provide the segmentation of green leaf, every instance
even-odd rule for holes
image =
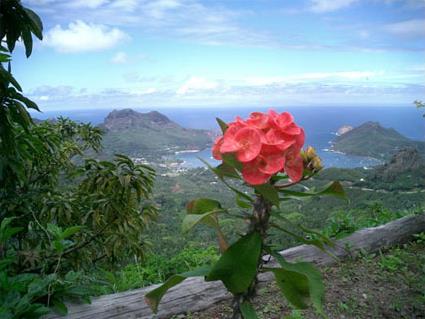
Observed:
[[[57,224],[48,223],[47,225],[47,229],[49,233],[50,233],[56,238],[62,238],[62,232],[61,228],[56,225]]]
[[[27,58],[31,55],[33,46],[33,43],[31,33],[28,29],[24,29],[22,32],[22,39],[24,43],[26,56]]]
[[[53,240],[53,245],[56,252],[60,254],[61,253],[63,252],[65,247],[62,241],[60,240],[55,240],[54,242]]]
[[[215,214],[221,211],[215,210],[211,211],[210,211],[203,214],[187,214],[184,218],[182,224],[182,232],[186,233],[187,232],[191,230],[194,226],[200,223],[202,223],[210,226],[214,228],[218,228],[219,227],[218,222],[214,215]]]
[[[236,203],[239,207],[244,209],[248,209],[252,208],[252,204],[249,202],[244,201],[241,197],[241,196],[237,194],[236,197]]]
[[[64,316],[68,314],[68,310],[66,306],[62,301],[55,299],[54,299],[52,303],[54,305],[52,305],[55,312],[57,312],[59,315]]]
[[[250,286],[256,275],[258,261],[261,255],[262,246],[260,233],[256,232],[252,232],[242,237],[228,248],[213,267],[211,271],[206,277],[206,281],[210,281],[221,280],[229,291],[234,294],[245,292]]]
[[[221,203],[215,200],[206,198],[201,198],[192,201],[187,204],[187,213],[190,214],[202,214],[207,212],[221,210],[222,208]]]
[[[79,232],[84,227],[80,226],[72,226],[65,229],[62,234],[62,238],[64,239],[69,237]]]
[[[268,201],[278,207],[279,207],[280,203],[279,196],[277,189],[273,186],[271,184],[267,183],[262,185],[255,186],[255,190],[259,193]]]
[[[30,9],[26,8],[24,8],[24,10],[30,22],[32,32],[35,34],[38,39],[42,40],[43,36],[42,34],[43,28],[42,22],[40,18],[35,12]]]
[[[282,228],[278,225],[272,223],[272,227],[278,228],[282,231],[287,233],[295,238],[301,242],[305,244],[313,245],[334,257],[335,256],[326,251],[324,246],[327,245],[334,248],[334,242],[332,241],[326,236],[317,231],[312,230],[305,227],[297,223],[292,222],[287,218],[280,214],[276,213],[272,215],[273,217],[281,220],[288,224],[293,228],[297,228],[301,231],[308,234],[318,238],[312,239],[307,239],[294,233]]]
[[[228,127],[228,126],[224,121],[217,117],[216,120],[221,129],[223,134],[225,133]]]
[[[251,304],[245,301],[240,306],[240,310],[244,319],[258,319],[258,317],[254,309]]]
[[[315,192],[314,191],[302,192],[295,191],[284,189],[279,189],[279,193],[280,192],[286,195],[286,197],[296,198],[303,197],[309,197],[321,195],[333,195],[339,197],[345,198],[346,194],[342,186],[337,180],[326,185],[322,190]]]
[[[154,313],[156,313],[158,309],[158,306],[162,298],[167,291],[171,288],[177,285],[186,279],[190,277],[194,277],[203,276],[207,275],[211,269],[208,265],[208,267],[203,267],[196,270],[191,271],[180,274],[174,275],[167,279],[167,281],[157,288],[156,288],[145,295],[145,300]]]
[[[281,268],[267,269],[272,271],[275,275],[276,281],[284,296],[296,307],[304,310],[308,305],[311,302],[318,313],[324,315],[322,304],[325,291],[321,274],[313,264],[305,262],[293,263],[288,263],[279,253],[273,252],[272,254],[281,266]]]
[[[10,61],[10,56],[8,54],[4,54],[0,53],[0,63],[2,63]]]
[[[22,91],[22,89],[18,82],[16,80],[11,74],[11,73],[6,70],[0,65],[0,68],[1,76],[5,78],[6,80],[7,81],[13,85],[18,91]]]
[[[318,194],[321,195],[332,195],[344,198],[346,197],[346,194],[340,182],[336,181],[334,181],[325,186],[325,189],[319,192]]]
[[[242,163],[239,162],[236,158],[235,154],[230,153],[228,154],[222,154],[223,162],[232,167],[240,171],[242,170]]]
[[[324,243],[321,240],[317,239],[307,239],[303,237],[278,225],[273,223],[270,223],[271,227],[275,228],[291,236],[300,242],[304,244],[316,246],[318,248],[323,251],[325,251]]]
[[[231,166],[226,163],[223,163],[214,168],[216,175],[220,176],[222,178],[227,177],[232,178],[241,179],[240,175],[238,173],[235,168]]]
[[[4,243],[8,240],[14,235],[18,233],[24,229],[21,227],[10,227],[10,225],[14,218],[6,218],[4,219],[3,219],[0,225],[0,244]]]
[[[283,294],[290,303],[294,306],[299,309],[305,309],[309,306],[307,305],[310,294],[308,283],[308,278],[304,275],[297,272],[289,271],[282,269],[274,269],[273,272],[275,276],[276,282]]]

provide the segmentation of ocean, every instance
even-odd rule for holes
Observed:
[[[306,133],[306,145],[314,146],[326,167],[344,167],[348,168],[359,167],[368,167],[380,164],[380,162],[374,159],[335,153],[327,151],[331,142],[335,137],[336,131],[343,125],[357,126],[367,121],[375,121],[386,127],[391,127],[407,137],[416,140],[425,140],[425,119],[421,116],[423,110],[417,110],[413,105],[402,107],[301,107],[272,108],[279,112],[288,111],[294,115],[296,122],[304,128]],[[235,108],[157,108],[156,110],[166,115],[172,120],[184,127],[201,129],[218,130],[215,118],[219,117],[227,122],[232,120],[237,116],[245,117],[254,111],[266,111],[268,108],[256,108],[239,107]],[[40,119],[53,118],[61,115],[77,121],[100,124],[112,109],[99,109],[95,110],[72,110],[50,111],[42,113],[32,113],[33,116]],[[176,158],[183,160],[186,167],[199,167],[204,165],[198,157],[205,159],[213,164],[217,163],[211,157],[210,149],[206,149],[199,152],[183,153],[177,154]],[[134,109],[145,113],[154,109]]]

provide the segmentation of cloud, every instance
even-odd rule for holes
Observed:
[[[115,64],[124,64],[128,62],[128,57],[126,53],[122,51],[118,52],[112,57],[111,62]]]
[[[370,105],[374,103],[378,105],[394,105],[409,104],[416,99],[425,100],[425,86],[406,82],[392,83],[384,83],[380,81],[346,82],[331,82],[321,81],[274,83],[259,85],[245,83],[241,80],[230,83],[198,77],[195,81],[193,77],[186,82],[188,91],[184,94],[180,94],[175,90],[152,86],[113,88],[92,91],[65,86],[52,87],[48,86],[39,87],[29,93],[29,97],[36,101],[42,110],[55,109],[111,108],[120,107],[152,108],[184,106],[185,107],[244,106],[262,107],[266,106],[305,105],[311,106],[318,105],[334,106],[349,105]],[[194,86],[198,89],[188,89]]]
[[[68,3],[68,6],[71,8],[87,8],[94,9],[99,7],[108,2],[108,0],[73,0]]]
[[[127,12],[131,12],[135,10],[137,8],[138,4],[138,0],[115,0],[110,3],[110,8],[114,9],[123,10]]]
[[[347,7],[348,7],[359,0],[311,0],[310,3],[310,9],[312,12],[319,13],[333,12]]]
[[[263,86],[279,84],[283,85],[287,84],[298,83],[304,83],[318,81],[333,81],[340,82],[361,81],[368,80],[375,77],[381,76],[385,73],[381,71],[341,71],[339,72],[320,72],[302,73],[293,75],[283,76],[261,77],[246,77],[243,81],[246,85],[255,86]]]
[[[173,0],[159,0],[157,1],[153,1],[147,4],[146,6],[146,10],[145,12],[150,16],[155,19],[162,19],[167,13],[167,11],[173,10],[178,8],[182,6],[182,5],[179,1]]]
[[[214,89],[218,87],[218,83],[214,82],[202,77],[191,77],[190,79],[185,82],[182,86],[180,86],[176,92],[179,95],[184,95],[196,91],[209,90]]]
[[[129,36],[118,28],[111,28],[105,25],[100,24],[88,23],[79,20],[70,23],[67,28],[63,28],[59,25],[57,25],[48,31],[45,37],[44,44],[55,49],[59,52],[70,53],[97,51],[108,49],[129,38]]]
[[[185,0],[79,0],[72,1],[65,0],[42,0],[33,8],[40,12],[45,12],[45,15],[55,21],[60,17],[60,21],[73,21],[78,20],[89,21],[95,24],[103,25],[105,23],[119,28],[134,27],[144,31],[143,33],[157,35],[210,45],[219,45],[230,44],[236,46],[268,46],[273,42],[277,42],[268,32],[264,32],[256,28],[247,27],[243,19],[252,15],[249,10],[235,7],[230,8],[213,1]],[[48,3],[45,1],[53,1]]]
[[[386,31],[390,33],[398,36],[415,37],[425,37],[425,19],[411,19],[413,20],[408,20],[400,22],[389,24],[387,24],[384,28]]]

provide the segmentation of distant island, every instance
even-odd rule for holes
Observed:
[[[184,128],[178,124],[172,121],[162,113],[155,111],[144,113],[138,112],[131,109],[123,109],[121,110],[114,110],[108,114],[103,123],[99,125],[105,132],[103,139],[104,149],[104,155],[110,155],[116,153],[123,153],[136,158],[141,157],[155,159],[164,155],[176,154],[176,152],[201,150],[211,145],[214,136],[213,132],[206,130]]]
[[[344,126],[338,130],[338,135],[332,143],[331,150],[351,155],[365,156],[387,161],[392,158],[393,155],[404,149],[409,148],[416,149],[420,155],[425,155],[425,142],[417,141],[412,140],[402,135],[392,128],[384,128],[377,122],[367,122],[359,126],[351,129],[347,126]]]

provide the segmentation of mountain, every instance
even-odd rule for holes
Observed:
[[[381,181],[392,182],[402,177],[405,178],[410,178],[417,182],[421,181],[421,185],[425,185],[425,161],[424,159],[415,148],[410,147],[399,151],[398,153],[394,154],[391,160],[387,163],[381,166],[376,167],[373,172],[373,176],[375,180]]]
[[[174,128],[178,127],[178,124],[174,123],[166,116],[157,111],[153,111],[145,113],[141,113],[130,109],[123,109],[121,110],[114,110],[108,114],[104,121],[103,126],[106,130],[111,131],[116,131],[129,129],[136,128],[148,128],[156,130],[159,129]]]
[[[119,153],[123,153],[135,157],[156,158],[163,155],[172,154],[177,151],[191,150],[196,149],[203,149],[212,143],[213,133],[206,130],[190,129],[184,128],[172,121],[166,116],[160,112],[154,111],[143,113],[138,112],[131,109],[124,109],[120,110],[115,110],[108,114],[104,121],[100,126],[105,132],[103,140],[104,148],[104,152],[108,154]]]
[[[332,149],[338,151],[351,155],[367,156],[379,159],[388,160],[399,151],[408,147],[413,148],[418,150],[420,154],[425,154],[425,142],[415,141],[409,139],[391,128],[385,128],[376,122],[367,122],[336,137],[333,143]]]

